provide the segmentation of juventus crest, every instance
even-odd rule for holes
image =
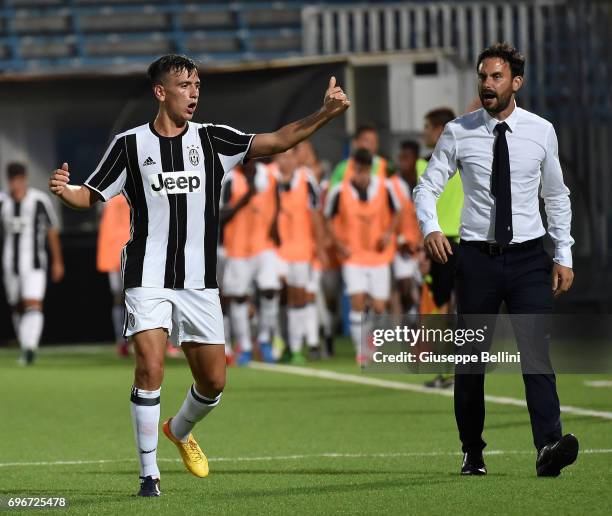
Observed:
[[[200,159],[198,151],[196,147],[193,147],[189,148],[189,159],[190,163],[194,166],[196,166],[200,163]]]

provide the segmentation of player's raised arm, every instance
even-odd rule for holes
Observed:
[[[61,201],[69,207],[76,210],[82,210],[89,209],[100,198],[91,190],[83,185],[69,185],[69,168],[67,163],[63,163],[62,167],[53,172],[49,181],[49,188],[52,193],[59,197]]]
[[[254,137],[247,158],[255,158],[284,152],[309,137],[322,126],[348,109],[350,102],[340,86],[336,86],[336,78],[332,76],[325,94],[323,105],[319,110],[307,117],[295,122],[286,125],[274,132],[258,134]]]

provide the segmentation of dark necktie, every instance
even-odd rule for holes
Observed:
[[[504,121],[495,127],[494,131],[497,136],[495,142],[494,147],[492,173],[492,193],[496,199],[495,228],[495,239],[498,244],[503,245],[509,244],[513,237],[512,222],[511,188],[509,155],[507,142],[505,134],[509,127]]]

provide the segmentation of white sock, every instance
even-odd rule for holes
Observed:
[[[301,352],[304,333],[304,308],[288,307],[287,311],[289,346],[292,353],[297,353]]]
[[[112,310],[112,318],[115,337],[116,342],[124,340],[123,334],[124,318],[125,317],[123,305],[113,305]]]
[[[309,348],[317,348],[319,344],[319,329],[316,304],[314,303],[308,303],[304,309],[305,319],[305,326],[306,340]]]
[[[350,333],[351,337],[354,347],[356,353],[361,354],[362,325],[362,319],[363,315],[361,312],[350,310],[349,315],[350,329]]]
[[[230,313],[232,329],[232,333],[239,344],[241,351],[251,351],[252,347],[250,327],[249,323],[248,306],[247,302],[238,303],[232,300],[231,305]]]
[[[260,302],[260,320],[258,336],[258,342],[263,343],[270,343],[274,330],[277,326],[277,322],[279,305],[279,295],[274,295],[272,299],[269,299],[264,296],[261,297]]]
[[[170,429],[173,435],[181,441],[186,442],[188,437],[196,423],[200,421],[210,413],[220,403],[222,392],[216,397],[211,399],[202,395],[196,391],[195,386],[192,386],[189,390],[185,399],[178,413],[172,419],[170,425]]]
[[[35,309],[26,309],[20,320],[18,330],[18,338],[22,350],[36,350],[38,347],[44,323],[44,317],[42,311]]]
[[[152,476],[159,479],[160,474],[157,463],[158,429],[160,414],[160,389],[152,391],[142,390],[133,386],[131,396],[131,412],[134,431],[137,449],[140,462],[140,477]]]
[[[369,353],[369,347],[372,335],[374,319],[372,318],[382,318],[388,315],[385,311],[381,314],[375,314],[369,311],[363,314],[362,328],[361,329],[362,333],[363,353]]]

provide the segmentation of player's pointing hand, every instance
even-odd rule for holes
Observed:
[[[338,116],[348,109],[350,102],[347,96],[342,89],[342,88],[336,85],[336,80],[335,76],[331,76],[325,96],[324,103],[324,109],[331,118]]]
[[[63,163],[61,168],[54,170],[49,181],[49,188],[52,193],[56,195],[61,196],[65,188],[69,181],[69,173],[68,168],[69,168],[67,163]]]

